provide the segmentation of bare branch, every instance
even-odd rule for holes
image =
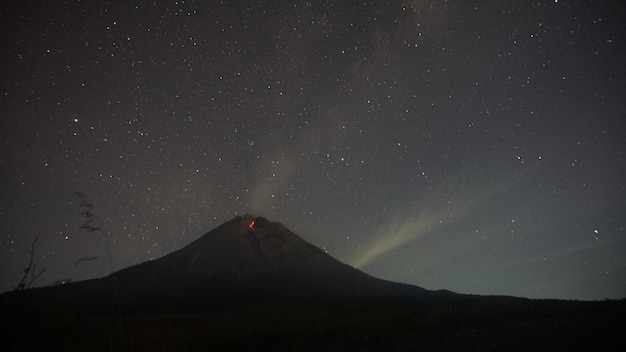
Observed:
[[[39,272],[35,274],[35,266],[34,262],[36,242],[39,240],[37,236],[33,241],[31,245],[31,250],[26,249],[25,251],[29,254],[29,262],[28,266],[24,270],[24,274],[22,278],[18,284],[15,290],[20,290],[31,287],[35,280],[41,276],[45,272],[45,268],[40,270]],[[30,272],[31,277],[27,285],[26,282]]]
[[[86,257],[80,258],[74,263],[74,267],[75,266],[83,262],[93,261],[101,258],[98,256],[92,256],[90,257]]]

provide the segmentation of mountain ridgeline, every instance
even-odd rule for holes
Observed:
[[[181,249],[161,258],[130,267],[103,278],[50,287],[21,290],[0,294],[0,329],[5,335],[0,344],[0,351],[48,350],[53,351],[138,351],[147,350],[196,351],[214,350],[221,351],[307,351],[330,350],[354,351],[475,350],[487,351],[516,350],[625,350],[626,340],[622,331],[626,321],[626,301],[580,302],[455,294],[448,291],[430,291],[418,287],[377,279],[338,261],[278,223],[245,214],[235,217]]]
[[[125,269],[106,279],[110,281],[116,281],[122,301],[127,308],[138,308],[149,303],[153,307],[144,307],[150,310],[169,307],[175,310],[203,310],[235,305],[240,306],[265,303],[312,304],[339,304],[347,302],[364,302],[391,299],[411,299],[423,295],[427,291],[413,286],[394,283],[374,278],[336,260],[323,251],[304,240],[279,223],[247,215],[236,217],[206,234],[187,246],[162,258]],[[157,300],[163,303],[160,308]]]
[[[105,313],[120,310],[125,313],[137,313],[194,312],[226,309],[251,305],[268,304],[341,305],[348,303],[352,304],[405,303],[431,297],[438,294],[415,286],[391,282],[375,278],[338,261],[320,249],[307,242],[280,223],[246,214],[238,216],[214,229],[183,248],[163,257],[127,268],[103,278],[52,287],[32,289],[29,293],[31,302],[42,309],[78,309],[87,313]]]

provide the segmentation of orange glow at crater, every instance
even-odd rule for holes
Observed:
[[[253,220],[249,223],[248,227],[252,230],[254,229],[255,224],[255,220]]]

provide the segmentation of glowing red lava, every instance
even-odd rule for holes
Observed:
[[[254,230],[255,222],[255,220],[253,220],[249,223],[248,227],[252,230]]]

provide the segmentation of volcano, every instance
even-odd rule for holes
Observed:
[[[103,278],[50,287],[21,290],[0,295],[0,329],[4,335],[0,342],[0,350],[118,351],[163,350],[181,351],[340,350],[344,351],[419,350],[489,350],[624,350],[623,327],[626,323],[626,300],[614,302],[582,302],[529,300],[524,298],[462,295],[446,291],[430,291],[418,287],[377,279],[336,260],[277,222],[271,222],[264,218],[246,215],[235,217],[181,249],[161,258],[130,267]]]
[[[391,299],[409,299],[418,297],[428,291],[417,287],[390,282],[375,278],[336,260],[320,249],[307,242],[278,222],[271,222],[262,217],[255,217],[248,214],[234,218],[206,234],[187,246],[162,258],[131,267],[106,278],[111,284],[117,285],[122,303],[128,308],[142,308],[151,310],[170,307],[176,310],[201,310],[234,305],[245,305],[263,303],[318,304],[337,304],[349,301],[373,301]]]
[[[375,278],[336,260],[322,250],[307,242],[280,223],[246,214],[238,216],[207,233],[185,247],[166,256],[130,267],[103,278],[52,287],[31,290],[32,302],[43,309],[78,309],[87,313],[106,313],[121,309],[125,313],[140,313],[195,312],[263,304],[343,305],[347,304],[409,301],[427,297],[430,291],[414,286],[391,282]]]

